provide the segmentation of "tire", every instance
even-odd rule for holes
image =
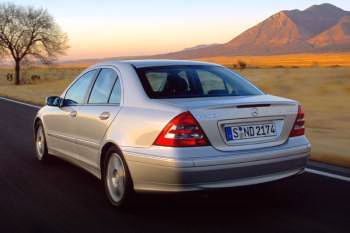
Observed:
[[[41,122],[40,121],[36,124],[35,131],[34,142],[36,157],[39,161],[43,162],[47,162],[48,161],[50,156],[48,153],[47,145],[46,140],[44,129],[44,128]]]
[[[134,192],[131,177],[126,163],[124,159],[119,150],[112,146],[106,153],[105,159],[103,165],[103,169],[102,176],[105,192],[109,200],[112,205],[119,208],[121,207],[125,207],[130,200],[134,194]]]

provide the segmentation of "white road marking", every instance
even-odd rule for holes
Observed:
[[[305,171],[309,173],[315,174],[332,178],[344,181],[350,182],[350,177],[347,177],[331,173],[317,170],[308,168],[306,168]],[[23,105],[38,109],[42,108],[39,106],[30,104],[15,100],[9,99],[4,97],[0,97],[1,100],[5,100],[11,102]]]
[[[38,109],[42,108],[39,106],[26,103],[15,100],[9,99],[4,97],[0,97],[1,100],[4,100],[15,103],[27,106]]]
[[[305,171],[311,173],[319,175],[328,177],[344,181],[350,182],[350,177],[343,176],[327,172],[317,170],[308,168],[306,168]]]

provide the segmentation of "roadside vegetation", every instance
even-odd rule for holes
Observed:
[[[350,67],[326,68],[316,68],[310,68],[288,69],[284,68],[264,69],[244,69],[241,73],[260,88],[267,93],[294,99],[299,101],[305,107],[307,135],[312,144],[312,159],[339,165],[350,167],[350,92]]]
[[[22,80],[21,78],[22,85],[14,85],[12,81],[7,81],[8,74],[11,74],[12,69],[0,69],[0,96],[7,97],[27,102],[34,104],[43,105],[47,96],[55,95],[59,96],[62,92],[70,83],[84,68],[46,68],[37,68],[23,69],[22,72]],[[38,79],[32,80],[33,75],[39,77]]]
[[[237,66],[235,69],[259,87],[265,92],[270,94],[282,96],[300,101],[305,106],[307,134],[312,143],[312,159],[344,166],[350,166],[350,93],[350,67],[320,67],[296,68],[249,68],[250,63],[242,59],[248,67]],[[38,68],[28,68],[23,70],[22,77],[24,84],[16,86],[13,83],[6,80],[7,74],[13,71],[10,69],[0,69],[0,96],[4,96],[36,104],[43,105],[46,96],[53,95],[60,95],[69,84],[85,67],[76,66],[71,68],[66,67]],[[32,75],[41,77],[39,79],[31,80]]]
[[[233,68],[286,68],[321,67],[343,67],[350,66],[350,53],[324,53],[322,54],[294,54],[282,55],[260,56],[225,56],[205,58],[198,59],[198,60],[205,61],[222,64],[228,67]]]

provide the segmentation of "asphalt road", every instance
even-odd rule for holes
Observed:
[[[103,188],[98,179],[80,169],[58,159],[53,160],[50,164],[42,164],[35,159],[32,144],[32,123],[36,109],[18,104],[0,100],[0,232],[8,232],[12,233],[23,232],[102,232],[201,232],[280,232],[284,233],[291,232],[350,232],[350,183],[344,181],[307,173],[302,175],[281,181],[255,186],[211,192],[203,192],[177,195],[161,194],[147,194],[138,195],[133,205],[124,211],[117,210],[110,206],[103,192]]]

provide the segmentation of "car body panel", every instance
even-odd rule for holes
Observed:
[[[189,148],[179,148],[176,152],[172,151],[172,156],[161,156],[167,154],[166,149],[158,147],[154,148],[152,154],[146,154],[141,150],[135,150],[135,148],[123,148],[123,152],[128,163],[134,182],[134,188],[139,191],[187,191],[200,190],[208,188],[231,187],[270,181],[296,174],[303,172],[307,160],[310,153],[310,144],[306,138],[303,136],[289,139],[285,144],[274,147],[259,149],[249,150],[245,152],[238,151],[232,152],[223,152],[210,147],[204,147],[200,150],[186,150]]]
[[[97,170],[99,163],[99,156],[101,144],[110,125],[113,121],[119,112],[121,107],[116,105],[86,105],[84,106],[79,106],[77,115],[76,124],[77,135],[75,139],[76,145],[76,151],[79,155],[79,160],[91,166],[95,166]],[[101,119],[102,115],[106,114],[107,119],[105,118]]]
[[[53,150],[70,156],[77,159],[79,155],[76,153],[75,140],[77,132],[76,131],[76,119],[70,115],[72,112],[76,112],[78,107],[76,106],[70,106],[59,108],[46,106],[39,112],[45,112],[45,114],[42,114],[42,121],[44,124],[45,132],[46,134],[47,144],[50,145],[49,150]]]

